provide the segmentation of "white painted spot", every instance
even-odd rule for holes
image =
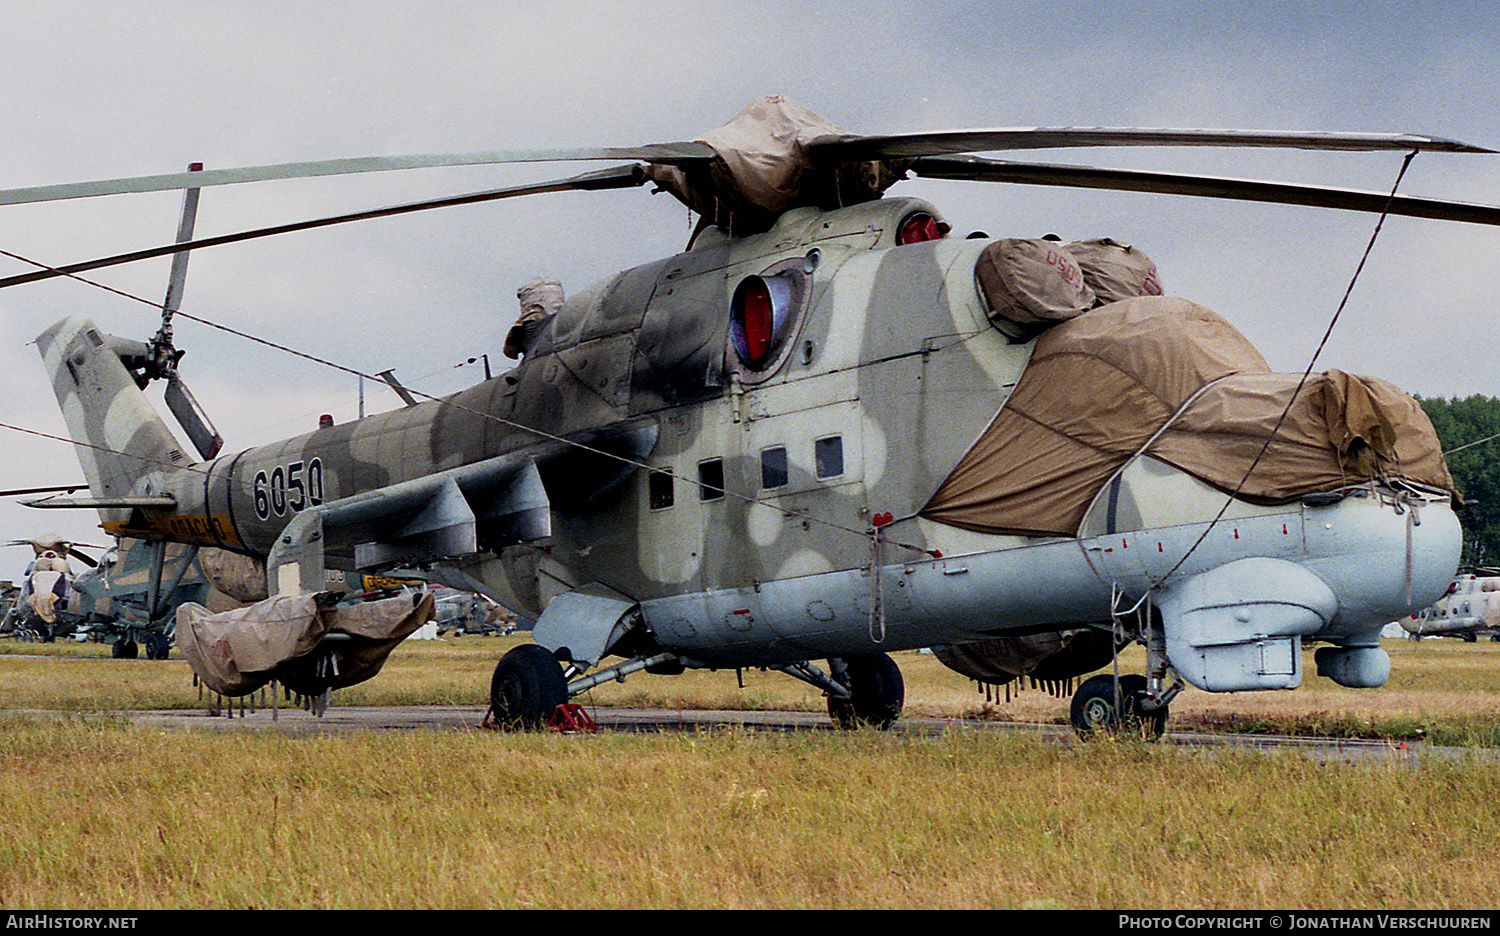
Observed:
[[[864,479],[867,489],[874,488],[881,483],[887,462],[887,439],[879,423],[868,415],[862,415],[862,439],[864,463],[863,467]]]
[[[747,513],[747,527],[752,541],[758,546],[769,546],[779,538],[785,516],[782,512],[764,504],[756,503],[751,506]]]
[[[690,580],[699,573],[702,563],[705,519],[701,507],[683,499],[684,485],[677,484],[678,503],[671,509],[651,511],[643,492],[637,499],[637,528],[640,534],[639,555],[642,570],[651,580],[666,584],[679,584]]]
[[[865,335],[869,299],[879,267],[879,256],[857,256],[841,266],[825,301],[829,306],[829,330],[821,356],[825,367],[840,368],[853,366],[858,362]]]
[[[296,595],[301,594],[300,569],[296,563],[287,563],[277,567],[276,573],[277,579],[277,589],[278,595]]]
[[[777,580],[824,573],[833,571],[833,565],[826,556],[816,550],[808,549],[803,549],[788,558],[779,569],[776,576]]]

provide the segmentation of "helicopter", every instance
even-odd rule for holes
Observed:
[[[1493,569],[1481,569],[1474,572],[1459,575],[1435,604],[1412,614],[1398,622],[1410,640],[1418,640],[1430,636],[1449,636],[1475,643],[1482,634],[1492,641],[1500,641],[1500,576],[1495,575]]]
[[[148,660],[166,660],[170,654],[172,612],[185,601],[233,607],[238,602],[214,592],[201,568],[208,555],[197,557],[193,547],[128,539],[110,547],[71,543],[62,537],[51,533],[6,544],[32,547],[36,559],[28,565],[17,603],[0,618],[0,635],[16,634],[51,643],[59,637],[110,643],[113,657],[134,659],[143,648]],[[67,560],[74,558],[88,568],[75,576]],[[98,550],[97,558],[84,553],[80,547]]]
[[[68,560],[73,557],[93,568],[97,562],[64,538],[55,534],[42,534],[29,540],[15,540],[5,545],[31,547],[34,557],[27,567],[15,601],[0,617],[0,634],[17,634],[49,642],[72,633],[81,615],[69,605],[75,579]]]
[[[287,660],[257,663],[266,674],[323,654],[323,684],[338,667],[341,608],[326,586],[336,570],[410,575],[483,594],[533,623],[533,639],[498,660],[488,692],[500,723],[539,728],[582,691],[633,673],[759,667],[776,670],[822,689],[837,726],[892,725],[905,701],[894,650],[933,647],[952,669],[993,685],[1024,677],[1066,680],[1100,669],[1132,641],[1146,646],[1146,673],[1090,678],[1072,696],[1070,720],[1084,734],[1138,724],[1159,735],[1178,692],[1292,689],[1302,683],[1302,644],[1318,642],[1317,671],[1346,687],[1379,687],[1391,671],[1379,630],[1436,600],[1454,577],[1461,541],[1453,483],[1431,425],[1413,399],[1381,380],[1341,372],[1277,374],[1227,320],[1165,290],[1143,251],[1108,239],[955,237],[937,205],[884,193],[905,176],[1159,192],[1500,224],[1500,209],[1345,189],[1008,161],[972,153],[1086,146],[1239,146],[1489,153],[1478,146],[1418,135],[1083,128],[1017,128],[869,136],[848,133],[787,100],[771,97],[698,140],[625,147],[335,160],[7,190],[0,204],[429,166],[589,159],[631,162],[566,178],[195,240],[0,279],[0,287],[312,227],[532,194],[655,185],[682,200],[700,219],[684,252],[620,272],[518,325],[519,364],[462,392],[227,455],[183,384],[169,327],[145,344],[109,336],[84,317],[59,321],[36,340],[90,486],[90,498],[49,497],[31,506],[95,508],[111,534],[223,551],[253,562],[265,595],[234,623],[253,636],[297,618],[311,628]],[[192,459],[140,390],[156,377],[177,383],[172,410],[202,458]],[[394,608],[406,628],[422,611]]]

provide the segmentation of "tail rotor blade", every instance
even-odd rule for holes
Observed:
[[[206,414],[178,375],[174,372],[169,376],[164,396],[165,403],[176,418],[204,460],[213,459],[223,447],[223,438],[213,426]]]
[[[163,328],[168,329],[166,337],[170,340],[170,316],[180,308],[185,281],[189,251],[174,252],[166,297],[163,304]],[[180,244],[192,242],[200,193],[200,188],[189,188],[184,190],[183,204],[176,243]],[[203,171],[203,164],[194,162],[188,168],[189,173]]]

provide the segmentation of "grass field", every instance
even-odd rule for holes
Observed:
[[[1173,704],[1169,729],[1191,727],[1250,732],[1434,740],[1446,743],[1500,745],[1500,644],[1431,639],[1418,642],[1386,640],[1393,661],[1391,683],[1379,690],[1349,690],[1317,675],[1307,652],[1303,687],[1293,692],[1211,694],[1188,689]],[[185,661],[112,660],[104,644],[32,644],[0,640],[0,708],[89,711],[201,706]],[[393,654],[379,677],[335,695],[335,705],[442,704],[484,704],[494,662],[521,638],[466,637],[439,641],[408,641]],[[580,701],[591,704],[696,709],[708,708],[825,711],[827,706],[821,692],[777,672],[690,672],[674,678],[640,674],[595,689]],[[924,715],[1058,723],[1066,720],[1068,703],[1038,690],[1012,691],[1010,701],[989,702],[973,683],[946,668],[928,653],[895,653],[906,683],[907,711]],[[1122,671],[1142,671],[1143,655],[1134,647],[1122,657]]]
[[[1500,906],[1500,877],[1493,873],[1500,819],[1500,768],[1487,750],[1415,765],[1403,756],[1357,764],[1318,761],[1298,754],[1188,749],[1126,741],[1083,744],[956,728],[936,737],[879,733],[714,731],[576,736],[421,731],[305,736],[158,730],[129,725],[110,710],[198,704],[182,662],[114,661],[97,644],[47,648],[0,644],[0,695],[6,708],[69,709],[66,719],[5,715],[0,728],[0,909],[299,908],[883,908],[1462,909]],[[1471,742],[1494,729],[1500,646],[1429,641],[1391,644],[1396,674],[1387,690],[1355,692],[1309,675],[1302,691],[1225,697],[1189,692],[1174,707],[1173,726],[1223,720],[1250,731],[1274,723],[1370,727],[1406,719],[1432,726],[1468,725]],[[481,703],[491,668],[508,641],[466,638],[404,645],[377,679],[337,695],[334,704]],[[594,703],[822,709],[820,695],[779,674],[747,672],[742,690],[732,672],[637,678],[596,690]],[[1033,690],[994,706],[928,655],[899,653],[911,711],[1051,721],[1065,718],[1067,702]]]
[[[1064,745],[1006,733],[955,731],[934,740],[879,734],[712,732],[693,734],[572,736],[417,732],[304,737],[156,732],[99,718],[64,723],[8,722],[0,737],[0,908],[401,908],[524,907],[1423,908],[1493,907],[1500,903],[1500,882],[1493,873],[1500,776],[1494,763],[1334,765],[1286,755],[1193,752],[1139,743]]]

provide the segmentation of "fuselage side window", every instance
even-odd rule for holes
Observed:
[[[673,476],[667,471],[657,470],[650,473],[648,477],[648,502],[651,509],[658,510],[673,507],[675,500],[674,495]]]
[[[766,489],[777,488],[787,485],[789,480],[787,449],[783,445],[763,450],[761,454],[761,488]]]
[[[715,500],[724,498],[724,467],[722,459],[718,458],[701,462],[698,467],[699,492],[701,501]]]
[[[815,440],[814,447],[816,477],[821,480],[841,476],[844,472],[844,460],[842,440],[840,435]]]

